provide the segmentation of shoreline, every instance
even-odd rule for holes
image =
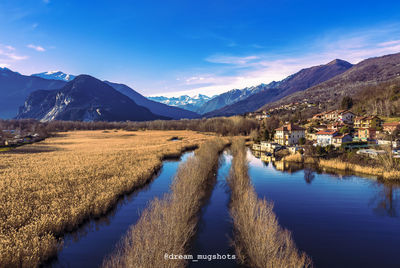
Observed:
[[[331,170],[337,170],[355,173],[376,176],[384,180],[400,180],[400,171],[396,170],[385,171],[382,167],[371,167],[354,164],[340,160],[336,158],[332,159],[321,159],[309,157],[304,158],[303,156],[298,154],[293,154],[295,155],[291,155],[283,157],[282,160],[286,162],[293,162],[307,164],[313,164],[317,165],[321,169],[327,168]]]

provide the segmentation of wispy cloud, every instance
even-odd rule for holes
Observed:
[[[28,45],[27,46],[27,47],[35,50],[39,52],[43,52],[47,50],[41,46],[30,44]]]
[[[239,65],[244,65],[254,61],[260,59],[260,57],[255,55],[245,56],[240,57],[240,56],[219,55],[218,55],[214,55],[207,57],[205,60],[212,63],[228,64]]]
[[[28,56],[22,55],[20,55],[16,53],[16,49],[12,46],[8,45],[4,45],[0,44],[0,62],[4,65],[10,66],[10,63],[17,61],[19,61],[24,60],[28,58]]]
[[[400,27],[389,25],[389,26],[357,32],[345,35],[344,34],[332,33],[315,40],[299,53],[295,53],[289,48],[279,53],[261,52],[248,55],[230,55],[219,53],[207,57],[203,60],[213,65],[208,71],[201,72],[197,71],[186,76],[177,78],[178,84],[174,88],[182,88],[182,91],[169,92],[167,96],[177,96],[183,94],[193,95],[199,93],[210,95],[221,93],[231,89],[253,86],[263,83],[280,80],[304,68],[327,63],[332,60],[338,58],[345,60],[355,64],[367,58],[400,52],[400,40],[392,37],[400,36]]]

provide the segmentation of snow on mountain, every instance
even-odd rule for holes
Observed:
[[[36,74],[32,74],[31,76],[35,76],[40,77],[45,79],[60,80],[69,82],[70,81],[74,79],[75,77],[74,75],[66,74],[60,71],[47,71],[49,72],[44,72]]]
[[[158,102],[177,107],[185,109],[191,111],[195,111],[201,106],[208,101],[212,99],[213,98],[202,94],[198,94],[194,96],[183,95],[178,97],[170,97],[170,98],[162,96],[148,97],[148,99]]]

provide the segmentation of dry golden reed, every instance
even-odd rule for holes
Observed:
[[[318,163],[319,167],[324,168],[335,169],[363,174],[366,174],[378,176],[388,180],[400,180],[400,171],[392,169],[386,170],[381,167],[363,166],[342,161],[338,159],[332,159],[326,160],[321,158]]]
[[[248,173],[248,166],[244,144],[242,140],[235,140],[232,146],[233,160],[228,180],[232,193],[231,192],[230,212],[233,219],[234,231],[234,238],[233,242],[238,260],[243,264],[250,267],[308,267],[312,266],[310,258],[304,253],[299,252],[291,236],[290,232],[280,227],[273,211],[273,204],[264,200],[258,199],[257,195],[250,181]]]
[[[227,142],[220,139],[216,139],[205,143],[194,153],[196,154],[180,165],[171,187],[171,191],[164,195],[162,199],[154,199],[144,211],[136,224],[132,226],[113,254],[104,260],[103,267],[182,267],[186,265],[186,260],[169,260],[164,258],[165,254],[187,254],[190,242],[196,232],[196,228],[198,221],[198,215],[205,198],[215,177],[215,173],[218,165],[219,152],[223,149]]]
[[[284,161],[293,162],[299,162],[299,163],[303,162],[303,158],[301,154],[299,153],[295,153],[297,154],[291,154],[284,157],[283,158]]]
[[[24,146],[12,151],[0,153],[0,267],[34,267],[55,254],[62,242],[58,237],[66,231],[73,230],[86,219],[106,213],[117,201],[118,197],[146,183],[161,166],[163,157],[180,154],[186,148],[201,144],[214,137],[189,131],[138,131],[134,132],[111,130],[113,131],[81,131],[62,133],[57,138],[50,138],[40,143]],[[174,135],[182,139],[176,141],[169,141]]]

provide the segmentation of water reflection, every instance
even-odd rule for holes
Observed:
[[[375,196],[371,198],[370,205],[373,209],[374,213],[379,216],[386,216],[396,218],[398,217],[400,208],[399,203],[399,195],[400,183],[390,182],[381,183],[383,182],[377,182],[376,185],[378,191]]]
[[[258,195],[274,202],[274,210],[281,226],[291,231],[297,247],[311,256],[316,267],[400,267],[400,258],[398,258],[398,249],[400,245],[400,201],[400,183],[384,181],[377,177],[326,169],[320,169],[314,165],[305,165],[268,158],[259,154],[253,155],[250,151],[248,155],[250,175]]]
[[[311,184],[312,182],[315,178],[314,172],[310,169],[309,168],[305,168],[304,171],[304,179],[307,184]]]

